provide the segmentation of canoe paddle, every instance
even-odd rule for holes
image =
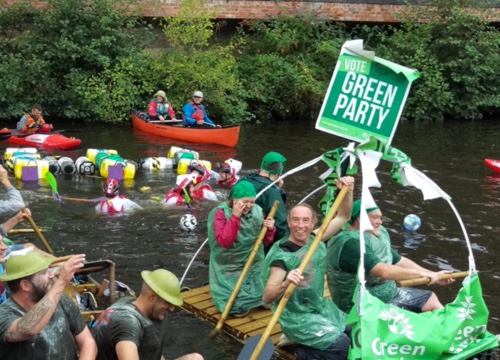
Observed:
[[[268,230],[267,226],[263,226],[245,265],[239,277],[233,290],[222,314],[216,326],[211,335],[213,335],[219,331],[222,327],[233,305],[233,304],[237,297],[241,287],[254,260]],[[273,205],[271,209],[267,218],[274,218],[276,212],[280,202],[276,200]]]
[[[34,221],[30,215],[27,219],[35,232],[45,248],[47,252],[51,254],[52,255],[54,255],[54,253],[51,247]],[[25,210],[24,208],[23,212],[27,212]]]
[[[290,283],[282,297],[273,315],[264,332],[260,338],[256,340],[254,338],[261,335],[258,335],[251,337],[244,347],[237,360],[269,360],[274,352],[274,347],[269,337],[274,327],[277,323],[281,314],[286,306],[292,294],[296,287],[296,284]],[[349,186],[344,186],[340,191],[332,206],[328,212],[313,241],[312,241],[308,250],[302,260],[299,267],[300,272],[303,273],[308,265],[323,236],[329,224],[332,220],[348,191]],[[269,348],[269,343],[273,348],[273,352],[265,351],[263,350]],[[251,345],[249,345],[252,339]]]
[[[420,278],[397,281],[397,285],[400,287],[410,287],[429,284],[430,280],[428,277],[422,277]],[[464,278],[468,276],[470,272],[466,271],[463,271],[465,272],[460,272],[448,274],[439,275],[437,280],[444,280],[451,279]]]
[[[8,133],[6,132],[4,133],[0,133],[0,141],[3,141],[8,139],[14,135],[12,133]]]
[[[51,188],[53,192],[55,197],[58,201],[60,204],[62,201],[61,197],[58,193],[57,186],[57,182],[55,178],[51,172],[49,171],[47,171],[45,175],[45,177]]]

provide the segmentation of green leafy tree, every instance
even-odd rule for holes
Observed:
[[[216,120],[223,119],[227,122],[241,122],[252,117],[246,110],[247,106],[245,99],[247,93],[241,82],[236,76],[234,71],[236,60],[233,54],[241,43],[232,42],[227,45],[218,44],[213,40],[215,30],[213,21],[216,17],[216,12],[210,12],[206,10],[206,4],[204,0],[185,0],[180,5],[180,11],[175,17],[167,18],[163,28],[169,44],[169,49],[161,54],[161,59],[156,64],[154,72],[168,92],[169,99],[175,108],[179,109],[191,99],[194,91],[199,90],[204,93],[204,103],[211,118]]]
[[[297,6],[284,8],[279,15],[268,20],[246,21],[239,30],[238,37],[247,43],[243,54],[239,59],[237,68],[239,77],[249,90],[249,101],[252,110],[260,120],[293,119],[300,119],[308,121],[317,117],[342,44],[346,40],[346,35],[341,25],[333,23],[318,11],[307,11]]]

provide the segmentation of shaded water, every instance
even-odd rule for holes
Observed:
[[[45,235],[58,255],[86,252],[88,259],[109,258],[117,264],[117,278],[139,291],[141,270],[165,267],[181,277],[188,263],[206,236],[206,217],[215,204],[206,202],[192,210],[200,223],[194,233],[185,233],[178,226],[179,217],[186,212],[186,208],[166,208],[152,200],[151,196],[162,196],[175,184],[175,173],[170,170],[160,173],[138,173],[135,179],[124,183],[121,193],[141,204],[145,210],[128,216],[111,217],[95,214],[93,203],[67,202],[60,204],[46,196],[50,194],[47,184],[27,185],[12,180],[22,192],[39,227],[47,228]],[[483,165],[483,158],[500,158],[500,151],[497,140],[500,135],[500,124],[492,122],[477,123],[457,123],[401,124],[392,145],[407,154],[416,168],[424,172],[452,197],[469,233],[481,279],[485,298],[490,310],[490,331],[500,333],[500,295],[497,291],[500,267],[496,260],[500,245],[498,239],[500,208],[500,176],[493,173]],[[52,152],[74,158],[84,155],[87,148],[115,148],[122,157],[135,160],[150,156],[165,156],[172,145],[186,147],[200,152],[201,158],[216,163],[233,156],[243,162],[244,173],[258,169],[263,155],[270,150],[279,151],[288,158],[286,169],[291,169],[320,155],[324,152],[348,144],[346,140],[314,130],[314,124],[284,124],[272,126],[256,125],[242,127],[239,144],[235,149],[217,146],[185,144],[131,130],[128,126],[82,127],[83,131],[77,134],[84,142],[83,149],[67,152]],[[379,177],[383,188],[371,190],[384,214],[385,225],[391,232],[394,247],[402,254],[431,269],[468,270],[467,250],[460,227],[453,213],[445,201],[441,199],[423,202],[421,193],[417,189],[400,187],[389,176],[390,165],[384,162],[379,168]],[[210,339],[205,338],[214,327],[182,311],[169,317],[170,325],[165,354],[170,359],[187,352],[199,351],[208,359],[234,359],[242,346],[224,334]],[[317,177],[327,169],[325,164],[319,163],[284,180],[290,204],[295,204],[322,183]],[[62,196],[89,199],[102,196],[102,179],[97,177],[59,176],[58,180],[59,192]],[[198,287],[208,280],[208,246],[200,252],[183,285]],[[402,220],[409,213],[418,214],[423,221],[417,237],[403,233]],[[460,285],[433,288],[444,303],[452,301]],[[222,200],[227,196],[227,190],[215,189]],[[143,193],[139,189],[144,186],[152,187],[152,193]],[[315,206],[321,197],[316,195],[308,201]],[[25,239],[38,244],[35,236],[27,235]],[[19,235],[13,239],[22,241],[23,237]]]

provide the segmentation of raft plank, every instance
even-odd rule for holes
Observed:
[[[262,308],[258,308],[250,311],[247,316],[239,318],[229,315],[224,324],[222,330],[242,343],[246,343],[248,338],[264,332],[272,316],[271,310]],[[214,306],[211,298],[210,285],[186,291],[181,293],[184,301],[182,307],[184,310],[212,323],[216,325],[221,315],[218,309]],[[275,354],[276,358],[284,360],[295,360],[295,356],[286,350],[293,349],[289,347],[285,348],[275,347]],[[273,328],[270,337],[274,345],[277,344],[282,334],[281,328],[278,322]],[[325,280],[325,290],[324,294],[325,298],[330,298],[330,295],[327,282]]]

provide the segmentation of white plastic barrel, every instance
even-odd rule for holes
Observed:
[[[139,168],[142,170],[158,171],[159,170],[172,169],[173,165],[173,159],[164,157],[151,157],[139,160]]]
[[[53,174],[60,174],[61,172],[61,167],[58,161],[52,156],[47,156],[42,159],[46,161],[47,161],[49,165],[49,171]]]
[[[6,149],[4,155],[4,160],[6,160],[13,156],[14,153],[35,154],[37,153],[37,149],[32,147],[20,148],[10,148],[10,147]]]
[[[64,174],[71,175],[76,173],[76,168],[75,163],[71,158],[67,157],[61,157],[58,161],[59,164],[61,168],[61,173]]]
[[[87,157],[83,156],[80,156],[75,162],[76,172],[81,175],[93,175],[95,172],[95,166]]]

